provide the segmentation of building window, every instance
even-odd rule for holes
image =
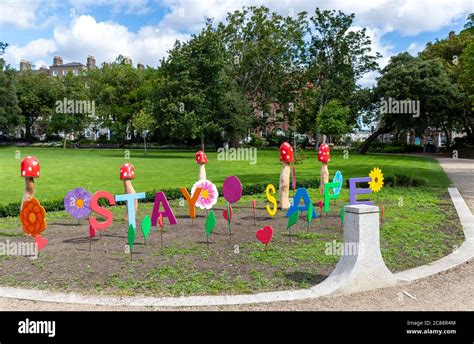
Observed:
[[[58,76],[58,71],[57,70],[53,70],[52,74],[53,72],[53,76]]]
[[[67,73],[67,70],[63,70],[62,73],[64,75],[68,74]]]
[[[78,70],[76,69],[74,69],[73,72],[74,75],[78,75]]]

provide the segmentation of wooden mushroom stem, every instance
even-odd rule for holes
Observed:
[[[199,180],[206,180],[206,175],[205,164],[198,164],[200,165],[199,168]]]
[[[289,198],[290,180],[290,167],[289,163],[283,162],[282,170],[280,176],[279,195],[280,193],[280,207],[283,211],[284,210],[288,209],[290,206]]]
[[[34,178],[30,177],[25,177],[25,186],[24,201],[28,201],[34,198],[34,193],[35,189]]]
[[[324,193],[324,184],[329,182],[329,174],[328,167],[327,163],[322,163],[322,165],[320,171],[320,194],[323,195]]]
[[[126,194],[129,194],[136,193],[131,181],[131,179],[125,179],[124,181],[123,179],[124,186],[124,190]],[[135,209],[135,213],[137,212],[138,204],[138,200],[136,200],[134,201]],[[128,216],[125,217],[128,219]]]

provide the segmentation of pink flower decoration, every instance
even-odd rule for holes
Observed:
[[[207,180],[202,180],[204,181],[199,181],[194,184],[191,191],[191,194],[194,194],[196,188],[200,187],[202,190],[196,202],[196,206],[202,209],[211,209],[217,202],[219,194],[216,185],[211,182]]]

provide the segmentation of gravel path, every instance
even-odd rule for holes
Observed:
[[[452,270],[418,281],[409,285],[382,289],[349,295],[298,301],[264,304],[190,308],[179,308],[179,310],[260,310],[264,311],[299,310],[422,310],[444,311],[465,310],[474,311],[474,262],[462,265]],[[474,160],[460,159],[439,158],[438,160],[454,184],[459,190],[472,212],[474,212]],[[177,310],[169,308],[133,308],[70,304],[48,303],[0,298],[0,310],[21,310],[28,311],[39,310],[44,311],[65,310]]]
[[[115,307],[88,305],[50,303],[5,299],[0,299],[0,310],[49,311],[63,310],[68,311],[109,310],[113,311],[134,310],[202,310],[272,311],[321,310],[372,310],[426,310],[439,311],[474,310],[474,262],[461,265],[451,271],[439,274],[406,286],[381,289],[367,292],[335,297],[324,297],[319,299],[251,305],[219,306],[192,308],[169,308]]]

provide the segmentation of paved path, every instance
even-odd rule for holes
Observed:
[[[344,296],[326,297],[310,300],[251,305],[223,306],[192,308],[178,308],[182,310],[469,310],[474,311],[474,262],[461,265],[454,269],[416,282],[409,285],[376,290]],[[439,158],[438,160],[454,184],[458,188],[473,213],[474,211],[474,160],[460,159]],[[160,310],[159,308],[133,308],[66,304],[16,300],[0,298],[0,310]],[[161,309],[162,310],[174,310],[169,308]]]
[[[474,212],[474,160],[470,159],[437,158],[440,164],[445,171],[455,187],[457,187],[470,209],[473,214]]]

